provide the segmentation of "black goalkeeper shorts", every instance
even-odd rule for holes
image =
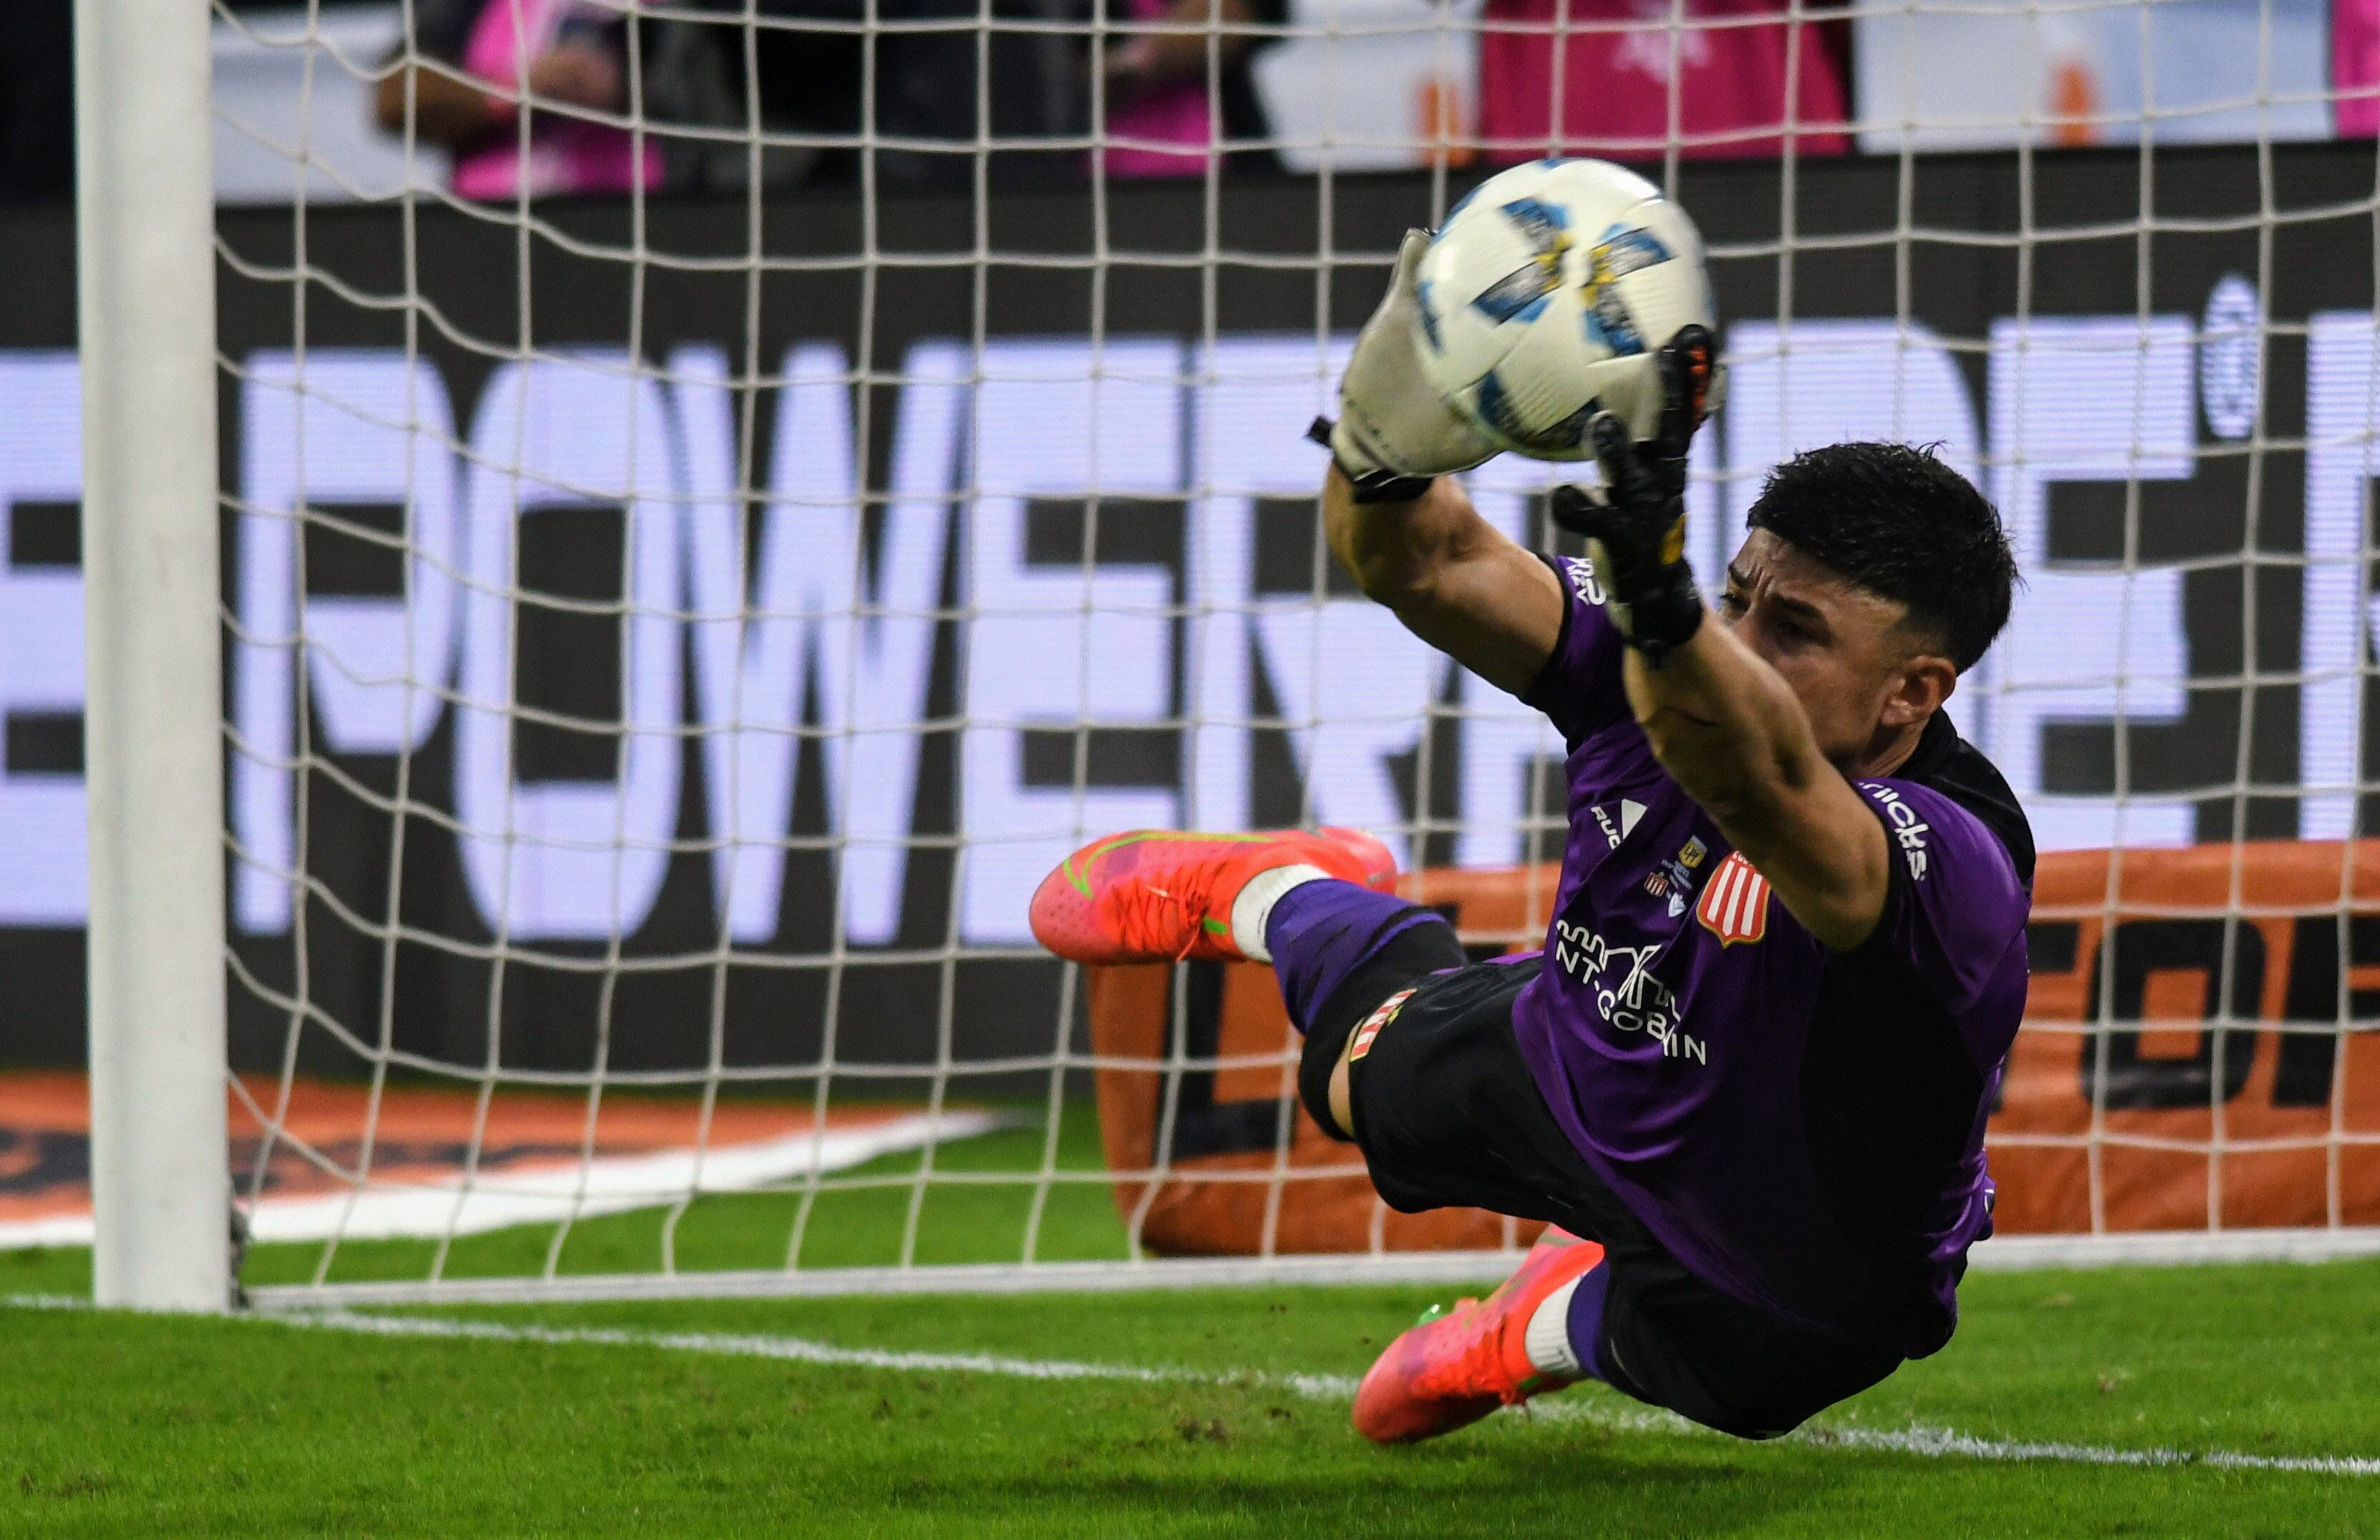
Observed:
[[[1310,1108],[1345,1039],[1397,988],[1415,990],[1350,1067],[1354,1134],[1381,1197],[1402,1212],[1461,1206],[1555,1224],[1605,1246],[1610,1270],[1599,1357],[1616,1388],[1716,1429],[1750,1439],[1781,1436],[1818,1411],[1882,1380],[1902,1362],[1898,1349],[1817,1334],[1738,1300],[1686,1271],[1585,1162],[1547,1108],[1513,1037],[1512,1005],[1536,969],[1529,964],[1478,964],[1449,968],[1451,931],[1424,926],[1395,939],[1377,965],[1362,970],[1334,995],[1309,1032],[1304,1084]],[[1327,1105],[1317,1118],[1331,1129]]]

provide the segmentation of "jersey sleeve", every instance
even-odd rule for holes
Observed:
[[[1889,959],[1912,970],[1925,990],[1962,1024],[1983,1017],[2005,1020],[2010,1033],[2022,1012],[2025,972],[2022,944],[2031,901],[2007,847],[1976,816],[1937,790],[1905,781],[1883,779],[1854,783],[1888,836],[1888,891],[1876,933],[1854,954],[1869,960]],[[1998,1060],[2007,1044],[1969,1041],[1985,1063]]]
[[[1543,557],[1560,582],[1566,605],[1557,643],[1544,668],[1521,698],[1548,716],[1573,749],[1584,738],[1630,715],[1621,677],[1622,640],[1603,609],[1605,596],[1590,563],[1582,557]]]

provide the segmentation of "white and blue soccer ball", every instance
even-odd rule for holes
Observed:
[[[1717,319],[1700,235],[1684,210],[1640,176],[1605,161],[1572,159],[1538,161],[1491,176],[1458,203],[1421,260],[1415,285],[1421,364],[1443,397],[1473,418],[1502,446],[1539,459],[1573,460],[1591,456],[1585,425],[1597,411],[1610,410],[1639,442],[1654,436],[1662,403],[1652,355],[1681,327],[1695,322],[1717,331]]]

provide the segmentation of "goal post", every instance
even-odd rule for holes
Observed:
[[[89,923],[95,1264],[103,1303],[183,1309],[368,1302],[1152,1286],[1476,1276],[1506,1266],[1529,1232],[1498,1215],[1395,1216],[1296,1107],[1286,1020],[1261,969],[1072,970],[1031,944],[1026,899],[1076,843],[1130,826],[1370,828],[1481,954],[1540,939],[1562,828],[1560,745],[1545,721],[1447,664],[1333,574],[1317,513],[1322,453],[1307,441],[1407,226],[1433,223],[1496,165],[1548,148],[1574,92],[1661,105],[1591,144],[1662,179],[1707,236],[1732,388],[1694,449],[1689,507],[1696,570],[1715,577],[1769,467],[1813,443],[1868,436],[1927,443],[2003,509],[2031,587],[1950,714],[2007,772],[2042,842],[2030,1013],[1990,1134],[2004,1223],[1977,1267],[2380,1252],[2380,879],[2369,755],[2380,350],[2373,286],[2374,82],[2329,76],[2301,18],[2262,0],[2201,7],[1899,5],[1704,18],[1685,6],[1577,24],[1518,0],[1303,0],[1209,24],[1196,89],[1150,95],[1133,48],[1153,27],[1114,3],[842,21],[789,0],[492,0],[433,37],[421,2],[214,1],[79,0],[80,333],[0,345],[0,649],[36,600],[85,606],[89,898],[31,863],[0,871],[0,967],[18,928]],[[827,123],[739,97],[739,72],[807,47],[869,61],[868,118]],[[18,715],[66,709],[7,675],[0,831],[70,818],[58,767],[19,766]],[[1558,549],[1543,504],[1563,468],[1503,456],[1469,477],[1482,515],[1528,545]],[[80,465],[12,423],[80,378]],[[83,499],[80,588],[23,532],[74,494]],[[1705,70],[1744,86],[1730,111],[1665,84]],[[982,50],[940,93],[929,42]],[[249,1242],[240,1279],[226,1273],[228,1216]]]
[[[78,0],[75,16],[79,185],[76,224],[81,394],[84,731],[89,816],[89,1009],[94,1296],[101,1305],[220,1312],[229,1302],[230,1184],[226,1162],[225,928],[214,254],[209,16],[188,0]]]

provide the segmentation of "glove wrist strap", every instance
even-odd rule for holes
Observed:
[[[1426,493],[1436,478],[1432,476],[1410,476],[1378,465],[1362,471],[1351,466],[1330,443],[1334,425],[1328,418],[1317,417],[1305,435],[1311,441],[1332,450],[1333,462],[1351,486],[1351,500],[1358,505],[1414,501]]]
[[[1660,568],[1643,589],[1625,598],[1629,623],[1622,630],[1624,642],[1643,654],[1648,667],[1660,668],[1668,652],[1690,640],[1700,627],[1706,611],[1688,566],[1679,562]]]
[[[1415,501],[1427,493],[1436,478],[1403,476],[1384,467],[1359,474],[1351,473],[1342,462],[1339,467],[1350,482],[1352,502],[1359,505]]]
[[[1596,508],[1567,487],[1556,492],[1552,516],[1562,527],[1586,535],[1589,554],[1607,596],[1606,609],[1624,642],[1643,654],[1648,666],[1659,668],[1667,652],[1689,641],[1700,625],[1704,608],[1689,563],[1681,555],[1664,561],[1658,550],[1609,539],[1610,531],[1597,531],[1591,515]],[[1647,544],[1682,545],[1674,518],[1668,537]]]

